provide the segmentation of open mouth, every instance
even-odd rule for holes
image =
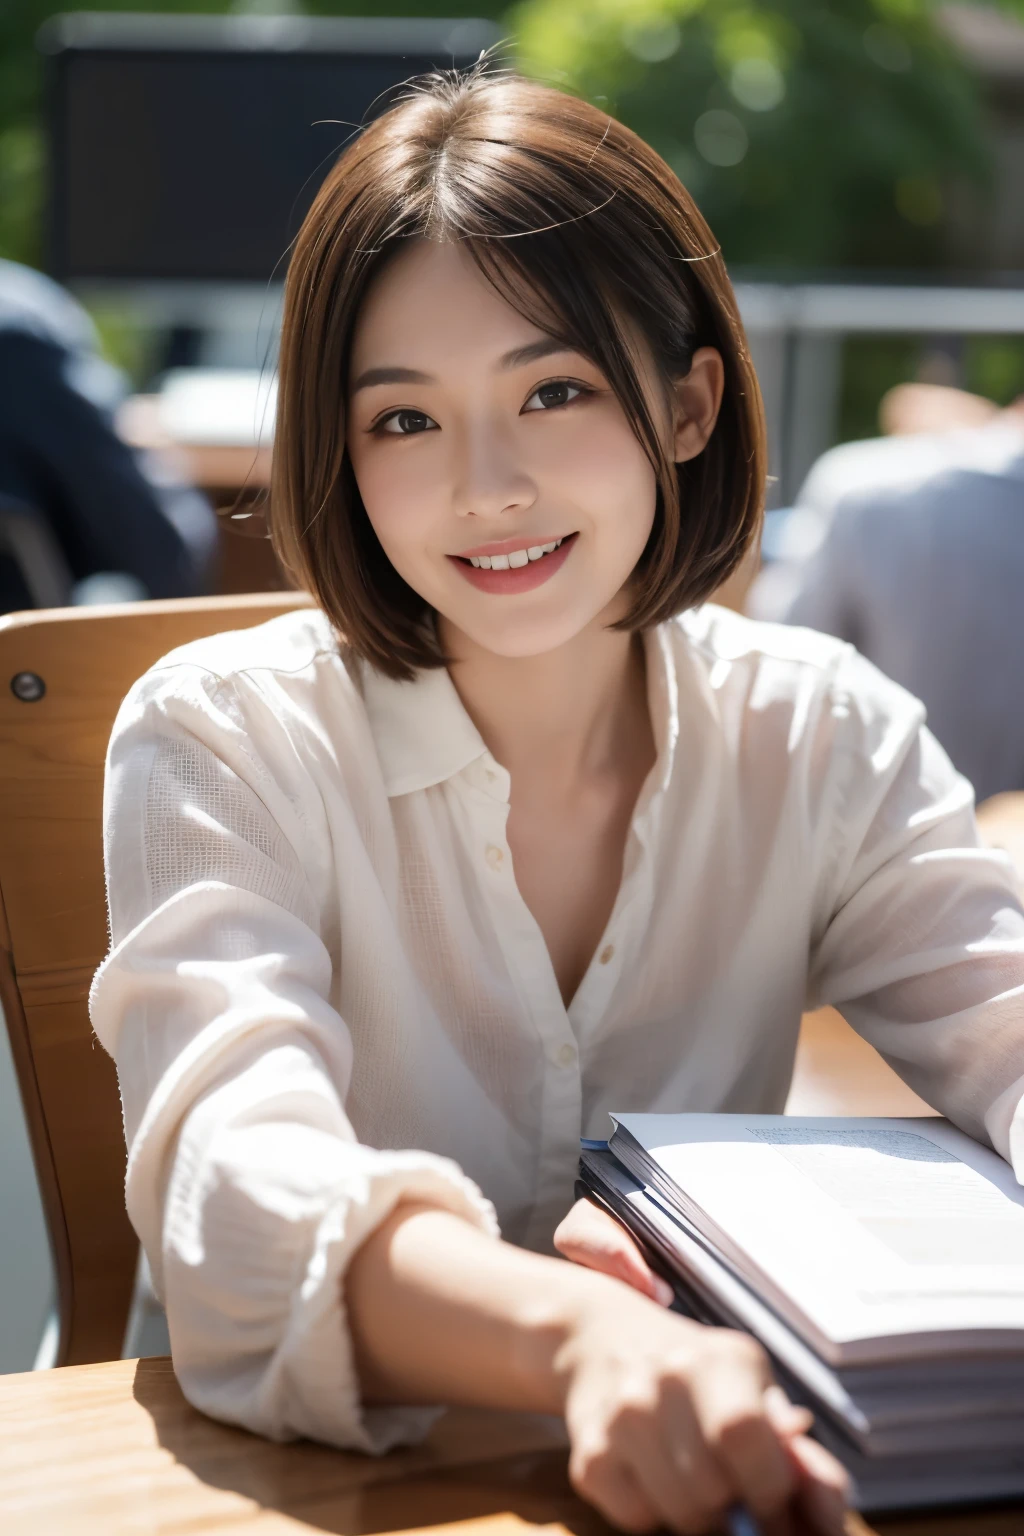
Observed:
[[[499,570],[520,569],[528,565],[542,561],[576,538],[576,533],[572,533],[548,542],[526,546],[500,554],[480,555],[458,555],[453,558],[476,569],[488,569]]]
[[[529,563],[539,561],[552,553],[562,545],[564,537],[543,545],[529,546],[503,555],[459,557],[467,560],[475,568],[500,570],[521,568]]]
[[[461,555],[449,557],[466,580],[482,591],[499,595],[525,592],[544,583],[559,570],[569,556],[579,535],[576,531],[550,541],[508,550],[499,554]]]

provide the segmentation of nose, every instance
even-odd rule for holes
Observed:
[[[514,432],[495,419],[482,417],[466,424],[454,436],[452,475],[453,507],[457,515],[485,520],[528,508],[537,498],[537,487],[523,458]]]

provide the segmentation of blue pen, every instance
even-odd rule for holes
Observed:
[[[726,1526],[729,1536],[761,1536],[761,1528],[753,1516],[742,1505],[732,1505],[726,1514]]]

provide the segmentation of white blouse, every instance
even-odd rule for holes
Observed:
[[[168,1315],[175,1367],[186,1394],[201,1410],[276,1438],[304,1435],[373,1451],[418,1436],[429,1417],[422,1408],[362,1409],[343,1314],[342,1275],[353,1252],[402,1197],[432,1200],[540,1251],[571,1203],[580,1136],[607,1135],[609,1110],[781,1112],[786,1098],[802,1009],[833,1002],[931,1104],[1024,1168],[1024,919],[1005,856],[978,846],[970,789],[923,726],[923,707],[842,643],[810,632],[756,623],[709,605],[648,634],[645,652],[658,757],[635,807],[615,909],[569,1009],[563,1003],[541,932],[518,892],[506,832],[511,779],[487,751],[444,669],[398,684],[339,651],[326,618],[311,608],[185,646],[152,667],[124,700],[110,744],[104,817],[112,947],[91,989],[93,1026],[118,1066],[129,1151],[126,1200]]]

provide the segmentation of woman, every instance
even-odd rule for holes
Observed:
[[[575,1486],[625,1529],[709,1530],[736,1499],[783,1527],[795,1492],[823,1529],[841,1528],[844,1482],[749,1340],[669,1315],[638,1255],[571,1202],[579,1136],[606,1133],[608,1109],[781,1110],[804,1004],[833,1000],[929,1100],[1008,1156],[1024,1067],[1022,918],[999,858],[978,848],[968,789],[923,727],[921,707],[839,643],[699,606],[735,567],[758,530],[766,468],[760,400],[724,266],[691,199],[651,149],[596,109],[531,83],[483,76],[429,82],[364,131],[326,179],[291,258],[282,345],[273,511],[277,548],[319,607],[185,647],[150,670],[125,701],[110,748],[106,828],[112,947],[92,990],[94,1026],[119,1065],[129,1146],[128,1205],[167,1307],[176,1371],[194,1404],[262,1432],[378,1450],[423,1432],[426,1404],[461,1401],[565,1412]],[[550,1256],[558,1224],[561,1249],[631,1283]]]

